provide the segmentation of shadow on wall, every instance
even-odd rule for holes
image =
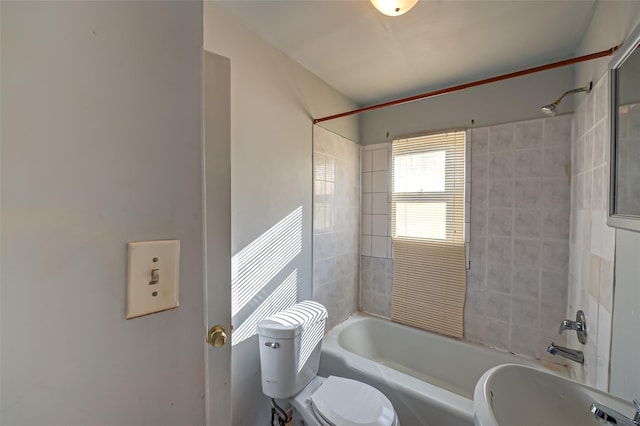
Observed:
[[[263,319],[295,304],[297,299],[297,268],[290,272],[282,279],[289,264],[302,251],[302,206],[300,206],[232,257],[232,277],[231,300],[233,332],[232,337],[232,345],[236,345],[256,334],[256,324]],[[273,282],[280,282],[274,289]]]

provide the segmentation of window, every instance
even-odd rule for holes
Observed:
[[[464,156],[465,132],[461,131],[397,140],[393,142],[392,165],[393,237],[397,239],[416,239],[447,243],[464,243]]]
[[[405,324],[457,337],[463,337],[463,312],[466,289],[466,272],[464,236],[465,132],[460,131],[395,140],[392,146],[392,232],[394,256],[394,282],[392,294],[392,320]]]

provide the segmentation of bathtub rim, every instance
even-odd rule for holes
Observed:
[[[526,355],[514,352],[501,348],[476,342],[424,330],[390,320],[392,319],[381,316],[360,311],[354,313],[346,319],[326,332],[323,340],[331,339],[337,345],[344,350],[359,356],[366,360],[367,358],[350,351],[341,346],[338,340],[339,331],[351,324],[367,320],[371,320],[380,322],[384,322],[390,326],[398,328],[406,328],[420,332],[427,333],[439,339],[450,341],[455,344],[468,345],[475,347],[482,350],[495,351],[504,355],[515,356],[523,360],[525,365],[550,373],[555,374],[567,379],[576,380],[570,374],[569,365],[563,365],[544,360],[539,359]],[[504,363],[509,365],[509,362]]]

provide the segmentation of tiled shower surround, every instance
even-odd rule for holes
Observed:
[[[571,115],[473,129],[470,133],[470,152],[466,153],[471,160],[470,257],[467,297],[465,305],[465,339],[531,356],[550,359],[545,351],[550,339],[559,344],[565,343],[566,336],[557,336],[558,324],[566,317],[569,250]],[[389,239],[390,233],[388,182],[388,160],[390,143],[362,147],[362,208],[361,307],[363,311],[390,318],[393,267],[390,244],[383,251],[381,238]],[[387,216],[386,229],[382,229],[383,219],[376,216]],[[553,358],[553,362],[564,363],[564,359]],[[383,212],[382,199],[388,201]],[[387,176],[383,186],[381,176]]]
[[[606,73],[595,85],[590,94],[583,95],[575,113],[572,149],[572,195],[569,280],[568,317],[573,319],[578,308],[585,312],[588,329],[588,337],[586,345],[579,344],[574,333],[569,334],[568,346],[584,351],[585,361],[583,365],[571,363],[570,367],[575,377],[586,384],[608,391],[614,276],[615,230],[606,225],[609,187],[609,126],[608,81]]]
[[[465,339],[560,363],[567,363],[564,359],[548,355],[545,350],[550,341],[584,351],[585,365],[568,362],[574,378],[604,390],[608,390],[614,272],[615,231],[606,225],[607,198],[609,182],[608,86],[603,76],[589,95],[583,94],[575,114],[473,129],[467,155],[471,162],[470,227],[470,268],[467,272],[468,287],[465,308]],[[389,143],[363,146],[360,164],[358,145],[317,127],[314,131],[314,297],[329,306],[331,327],[358,309],[358,237],[360,241],[360,279],[359,306],[363,311],[389,318],[391,314],[391,292],[393,277],[390,216],[389,170],[391,147]],[[579,344],[573,331],[558,335],[560,320],[574,318],[578,308],[586,313],[589,334],[586,346]],[[357,201],[360,197],[358,177],[346,169],[358,171],[361,164],[361,217]]]
[[[467,294],[465,306],[465,338],[518,353],[564,364],[566,359],[548,356],[546,349],[549,341],[564,345],[567,336],[558,336],[558,325],[566,317],[569,246],[571,133],[571,115],[472,129],[471,136],[471,215],[470,267],[468,271]]]
[[[361,285],[360,306],[363,311],[390,318],[391,314],[391,292],[393,277],[393,267],[391,242],[390,173],[391,143],[386,143],[362,146],[362,181],[361,258]]]
[[[313,181],[313,299],[325,305],[329,312],[327,329],[343,321],[358,309],[359,279],[360,179],[360,145],[318,126],[314,126]]]

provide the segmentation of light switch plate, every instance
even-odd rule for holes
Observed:
[[[179,278],[180,240],[160,240],[158,241],[128,242],[127,303],[127,309],[126,318],[129,319],[179,307]]]

